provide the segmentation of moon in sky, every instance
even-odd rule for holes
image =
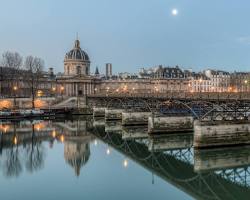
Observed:
[[[177,9],[173,9],[172,12],[173,17],[174,16],[178,15],[178,10]]]

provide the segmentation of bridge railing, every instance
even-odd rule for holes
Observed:
[[[194,99],[221,100],[249,100],[250,102],[250,92],[199,92],[173,92],[169,91],[171,92],[157,93],[102,93],[89,95],[86,97],[93,98],[98,98],[111,97],[115,98],[115,97],[119,98],[124,97],[133,98],[154,98],[175,99]]]

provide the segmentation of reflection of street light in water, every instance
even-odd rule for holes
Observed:
[[[111,154],[109,147],[106,151],[106,154],[109,155],[110,155],[110,152]]]
[[[15,136],[13,141],[16,146],[18,142],[18,141],[16,136]]]
[[[52,135],[53,138],[57,137],[56,136],[56,132],[57,131],[53,130]]]
[[[123,165],[126,169],[128,166],[128,160],[126,159],[124,159],[123,164]]]
[[[60,141],[63,143],[65,140],[64,135],[61,135],[60,137]]]

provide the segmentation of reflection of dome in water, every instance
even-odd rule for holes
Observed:
[[[85,165],[88,161],[90,156],[90,151],[89,144],[87,143],[82,143],[70,141],[65,141],[64,150],[64,157],[67,163],[73,168],[74,168],[76,176],[79,176],[81,167]]]

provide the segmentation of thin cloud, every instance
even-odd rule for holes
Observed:
[[[238,38],[237,37],[237,42],[242,43],[240,44],[250,45],[250,36],[243,36]]]

